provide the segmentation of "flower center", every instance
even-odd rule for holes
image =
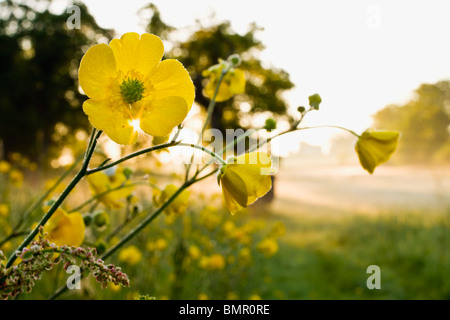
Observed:
[[[135,102],[140,101],[143,97],[144,90],[145,90],[143,82],[137,79],[133,78],[127,78],[121,83],[120,88],[120,92],[124,100],[127,104],[131,104]]]

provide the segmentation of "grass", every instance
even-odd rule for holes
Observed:
[[[266,262],[272,278],[272,284],[262,296],[268,299],[442,299],[450,299],[450,213],[429,215],[414,213],[404,213],[398,214],[394,212],[376,216],[354,216],[343,218],[324,217],[281,215],[288,229],[277,256]],[[369,265],[378,265],[381,270],[381,290],[369,290],[366,285],[366,280],[370,275],[366,271]]]

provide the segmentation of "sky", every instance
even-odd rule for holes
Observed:
[[[340,1],[328,0],[306,1],[279,0],[275,1],[257,0],[240,1],[232,0],[223,1],[213,0],[154,0],[153,2],[160,10],[162,19],[168,24],[180,29],[194,25],[196,20],[208,21],[214,11],[216,21],[230,20],[233,30],[240,33],[246,32],[250,23],[254,22],[265,29],[257,35],[266,47],[260,56],[266,65],[287,70],[296,87],[285,95],[292,108],[307,104],[309,94],[319,93],[323,100],[320,111],[309,114],[304,125],[340,125],[360,133],[372,125],[371,115],[387,105],[394,103],[402,104],[412,98],[414,90],[421,84],[450,79],[450,20],[448,16],[450,9],[450,0],[413,1],[346,0]],[[118,36],[129,31],[144,32],[143,25],[137,15],[137,11],[149,2],[144,0],[123,1],[85,0],[86,5],[102,27],[116,29]],[[302,139],[312,144],[325,145],[336,129],[319,131],[301,132]]]

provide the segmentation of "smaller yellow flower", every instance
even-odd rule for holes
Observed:
[[[201,255],[200,249],[196,246],[195,245],[191,245],[188,249],[188,253],[189,257],[193,260],[197,260]]]
[[[355,146],[355,149],[357,153],[361,164],[363,168],[372,174],[377,166],[388,161],[396,149],[398,144],[399,136],[400,136],[399,132],[387,131],[377,131],[369,129],[361,134]]]
[[[142,253],[136,246],[132,245],[121,250],[118,257],[120,261],[127,264],[131,266],[133,266],[139,263],[142,259]]]
[[[210,256],[204,256],[200,259],[199,263],[199,267],[203,269],[210,270],[208,271],[220,270],[224,269],[225,265],[225,258],[220,254],[214,254]]]
[[[281,222],[276,222],[272,228],[271,233],[274,237],[280,237],[284,235],[286,231],[285,225]]]
[[[254,294],[250,296],[249,299],[250,300],[262,300],[262,299],[259,295],[255,294]]]
[[[24,178],[24,176],[22,172],[16,169],[14,169],[10,171],[10,173],[9,178],[12,185],[18,188],[19,188],[22,186]]]
[[[243,248],[239,251],[238,256],[239,260],[239,264],[244,265],[244,266],[249,264],[251,261],[251,252],[249,248],[245,247],[246,248]]]
[[[9,172],[10,168],[11,170],[11,164],[7,161],[3,160],[1,161],[0,162],[0,173],[5,173]]]
[[[207,300],[209,299],[208,295],[204,294],[205,293],[200,293],[198,296],[198,300]]]
[[[171,214],[180,215],[186,211],[189,201],[190,192],[184,189],[172,202],[165,210],[166,214],[171,215]],[[168,184],[165,188],[161,193],[156,193],[154,196],[154,200],[155,204],[159,206],[166,202],[179,188],[172,184]]]
[[[109,190],[118,188],[120,189],[115,191],[109,192],[99,198],[100,201],[107,207],[113,209],[120,209],[125,205],[118,200],[126,198],[131,195],[135,187],[131,185],[127,177],[124,173],[124,168],[118,168],[112,175],[108,175],[102,171],[93,174],[86,177],[88,181],[91,189],[94,194],[101,194]],[[122,188],[118,187],[124,186]]]
[[[239,298],[237,294],[233,292],[228,292],[227,295],[226,300],[238,300]]]
[[[219,90],[216,97],[217,102],[225,101],[233,97],[234,95],[244,93],[245,91],[245,78],[244,71],[240,69],[236,68],[231,68],[222,80]],[[216,90],[217,86],[223,70],[227,67],[224,63],[220,63],[211,67],[203,72],[202,75],[205,77],[209,77],[209,81],[205,88],[205,95],[212,99]]]
[[[271,167],[272,164],[270,155],[262,152],[253,152],[237,157],[230,158],[225,165],[221,167],[218,177],[219,184],[222,184],[222,192],[227,207],[232,215],[244,208],[253,203],[259,198],[265,195],[272,188],[271,175],[275,172]]]
[[[0,216],[5,217],[7,217],[9,215],[10,209],[9,211],[9,206],[6,204],[2,203],[1,205],[0,203]]]
[[[267,258],[273,256],[278,250],[278,244],[276,240],[272,238],[265,238],[267,239],[263,239],[257,246],[257,249],[267,257]]]
[[[67,214],[62,208],[58,208],[52,216],[44,226],[44,232],[49,234],[45,237],[51,242],[58,246],[66,245],[78,247],[83,243],[85,234],[85,226],[84,221],[82,215],[78,212]],[[45,206],[44,211],[46,211],[50,208]]]

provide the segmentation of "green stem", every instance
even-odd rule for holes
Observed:
[[[221,162],[225,164],[225,162],[220,156],[208,149],[202,146],[194,144],[183,143],[179,142],[171,142],[151,147],[132,153],[109,164],[104,166],[93,169],[87,170],[86,175],[89,175],[97,172],[102,171],[115,166],[123,162],[141,155],[154,151],[167,148],[172,147],[178,146],[189,147],[201,150],[209,154]]]
[[[35,237],[38,233],[41,226],[44,226],[68,195],[72,190],[85,175],[91,158],[93,154],[98,139],[102,132],[101,130],[97,132],[94,128],[89,142],[89,146],[84,159],[83,164],[80,170],[65,189],[34,229],[30,233],[16,250],[17,251],[22,251]],[[7,268],[11,267],[14,262],[17,258],[14,252],[10,257],[6,265],[6,269]]]
[[[220,87],[221,84],[225,76],[229,71],[231,69],[232,65],[230,64],[227,68],[222,70],[221,75],[216,86],[213,97],[211,99],[207,109],[207,115],[205,121],[198,139],[197,144],[199,144],[202,140],[204,132],[206,129],[211,119],[216,103],[216,98],[218,94]],[[189,179],[189,175],[192,164],[194,157],[194,155],[192,155],[191,160],[186,169],[185,180],[186,181]]]
[[[72,171],[84,157],[84,153],[79,156],[78,157],[75,161],[58,179],[49,190],[46,191],[38,200],[33,203],[21,217],[19,221],[15,227],[14,226],[13,232],[17,231],[21,226],[24,221],[38,208],[40,207],[43,202],[56,188]]]
[[[168,200],[151,215],[146,218],[137,226],[121,239],[117,244],[112,247],[100,257],[103,261],[109,257],[113,254],[119,249],[127,242],[143,229],[151,222],[159,216],[171,203],[179,194],[195,182],[195,180],[189,180],[182,185]]]
[[[100,198],[110,193],[121,189],[139,185],[146,185],[151,187],[153,188],[157,187],[152,184],[147,182],[142,181],[140,182],[135,182],[127,184],[124,184],[114,188],[110,189],[107,190],[98,194],[97,194],[90,199],[85,202],[77,207],[69,211],[68,212],[68,213],[72,213],[78,211],[87,205]]]

